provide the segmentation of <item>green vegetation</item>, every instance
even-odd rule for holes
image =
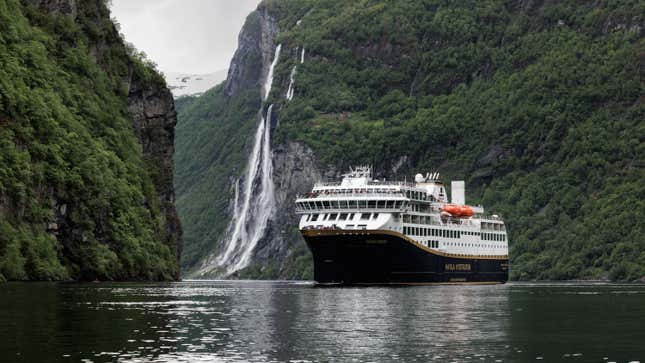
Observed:
[[[233,192],[230,188],[235,178],[243,173],[249,148],[247,137],[257,125],[257,115],[260,105],[260,90],[240,94],[233,98],[225,96],[223,83],[198,98],[188,97],[181,98],[176,101],[179,122],[176,128],[176,144],[177,152],[175,156],[176,174],[176,181],[177,205],[184,226],[184,238],[186,242],[182,258],[182,265],[193,268],[205,255],[205,251],[211,251],[213,245],[228,224],[226,217],[230,198]]]
[[[178,269],[174,252],[162,242],[162,219],[153,182],[154,170],[146,168],[127,108],[127,87],[123,84],[132,68],[134,78],[150,84],[163,84],[163,79],[144,61],[125,46],[119,38],[104,5],[94,10],[101,13],[76,17],[46,15],[17,0],[0,0],[0,280],[131,279],[173,279]],[[102,52],[101,59],[95,59],[97,52]],[[92,6],[89,2],[80,6]]]
[[[505,216],[510,229],[512,279],[537,279],[609,278],[615,280],[633,280],[645,277],[645,191],[643,163],[645,131],[642,82],[643,2],[617,1],[603,6],[567,1],[525,9],[502,1],[447,2],[443,1],[374,1],[348,2],[330,0],[322,2],[280,2],[275,5],[288,32],[282,33],[282,40],[292,46],[306,45],[309,57],[299,68],[295,101],[285,105],[280,114],[282,139],[301,140],[313,147],[322,162],[365,162],[388,165],[405,155],[413,160],[414,171],[438,167],[448,177],[467,178],[471,200]],[[288,26],[299,16],[306,13],[301,27]],[[284,61],[281,70],[283,79],[290,65]]]
[[[469,203],[482,203],[488,211],[504,215],[510,234],[511,279],[606,279],[630,281],[645,278],[645,174],[643,170],[645,150],[645,110],[643,104],[643,2],[622,0],[599,4],[573,1],[539,2],[408,0],[397,1],[280,0],[264,2],[280,23],[283,51],[270,101],[276,103],[280,122],[274,142],[301,141],[314,149],[323,170],[331,163],[341,170],[354,163],[370,163],[385,171],[400,160],[407,160],[398,176],[438,168],[447,179],[464,178],[467,182]],[[189,122],[190,131],[178,132],[178,143],[200,142],[200,146],[176,161],[179,170],[186,158],[195,158],[189,169],[193,172],[209,167],[207,201],[179,201],[185,205],[197,202],[194,213],[182,214],[185,223],[201,226],[187,241],[187,250],[204,248],[193,241],[215,242],[218,229],[210,228],[218,215],[225,216],[232,176],[240,174],[244,149],[230,144],[247,140],[259,103],[243,103],[242,98],[213,104],[222,90],[217,88],[180,113],[180,123]],[[295,100],[285,103],[284,97],[291,69],[298,61],[295,49],[303,46],[307,49],[306,62],[298,65]],[[208,222],[194,221],[201,213],[208,216]],[[213,112],[232,115],[224,119],[213,116]],[[246,123],[234,123],[234,117],[244,119]],[[301,256],[293,265],[304,264]]]

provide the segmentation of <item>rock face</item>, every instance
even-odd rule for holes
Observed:
[[[275,18],[270,15],[267,8],[261,5],[258,9],[249,15],[238,37],[238,48],[235,53],[230,65],[225,86],[225,93],[230,97],[237,95],[241,90],[250,89],[261,87],[266,78],[271,61],[273,57],[275,45],[275,40],[278,34],[278,27]]]
[[[155,184],[156,191],[159,199],[159,205],[164,217],[162,228],[164,228],[165,242],[176,253],[178,264],[180,259],[183,244],[181,225],[175,207],[175,196],[173,184],[174,167],[173,163],[174,145],[174,129],[177,122],[177,116],[172,95],[168,88],[155,85],[148,84],[138,79],[133,79],[130,83],[128,99],[128,109],[132,117],[134,129],[139,141],[143,148],[144,158],[151,165],[155,166],[157,170]],[[179,280],[179,274],[175,277]]]
[[[301,238],[294,222],[297,221],[294,201],[297,195],[310,191],[311,187],[316,181],[320,181],[323,176],[316,166],[316,161],[313,151],[301,143],[289,142],[275,147],[273,157],[276,204],[275,213],[270,222],[264,238],[259,242],[255,252],[253,263],[264,268],[273,267],[281,278],[288,278],[288,262],[292,260],[289,256],[297,248],[299,243],[304,243]]]

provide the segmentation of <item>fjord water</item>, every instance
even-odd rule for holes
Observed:
[[[476,361],[504,362],[553,361],[589,362],[645,360],[645,286],[605,284],[511,284],[492,286],[444,286],[392,288],[314,288],[308,283],[241,281],[203,281],[160,284],[85,284],[11,283],[0,285],[0,362],[200,362],[379,361],[427,362]]]

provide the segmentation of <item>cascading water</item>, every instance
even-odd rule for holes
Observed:
[[[263,100],[264,100],[268,99],[272,86],[274,74],[274,69],[278,62],[281,50],[282,45],[278,44],[276,48],[274,58],[269,70],[266,81],[265,80],[264,91],[264,96]]]
[[[304,63],[305,57],[305,47],[303,47],[301,53],[300,62],[301,64]]]
[[[226,276],[244,268],[249,264],[252,253],[258,242],[263,237],[275,204],[271,143],[270,135],[273,104],[267,108],[266,117],[262,116],[263,109],[260,110],[260,121],[255,134],[253,147],[249,156],[248,167],[241,196],[239,192],[239,180],[236,181],[233,217],[230,222],[227,231],[227,238],[224,242],[223,248],[215,260],[216,267],[224,268]],[[278,44],[262,91],[263,101],[268,99],[272,86],[275,68],[279,60],[282,44]],[[255,182],[259,179],[259,183]]]
[[[290,76],[290,81],[286,96],[286,99],[290,101],[291,100],[293,99],[295,90],[295,79],[297,66],[293,66]]]

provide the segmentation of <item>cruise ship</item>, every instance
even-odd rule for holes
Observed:
[[[450,201],[439,173],[417,174],[412,182],[397,182],[373,180],[371,167],[363,166],[350,169],[340,182],[316,183],[311,192],[298,196],[296,202],[296,211],[300,216],[299,229],[313,255],[315,283],[323,285],[400,284],[482,284],[505,283],[508,278],[508,241],[505,223],[499,215],[485,215],[483,206],[466,206],[464,181],[452,181]]]

